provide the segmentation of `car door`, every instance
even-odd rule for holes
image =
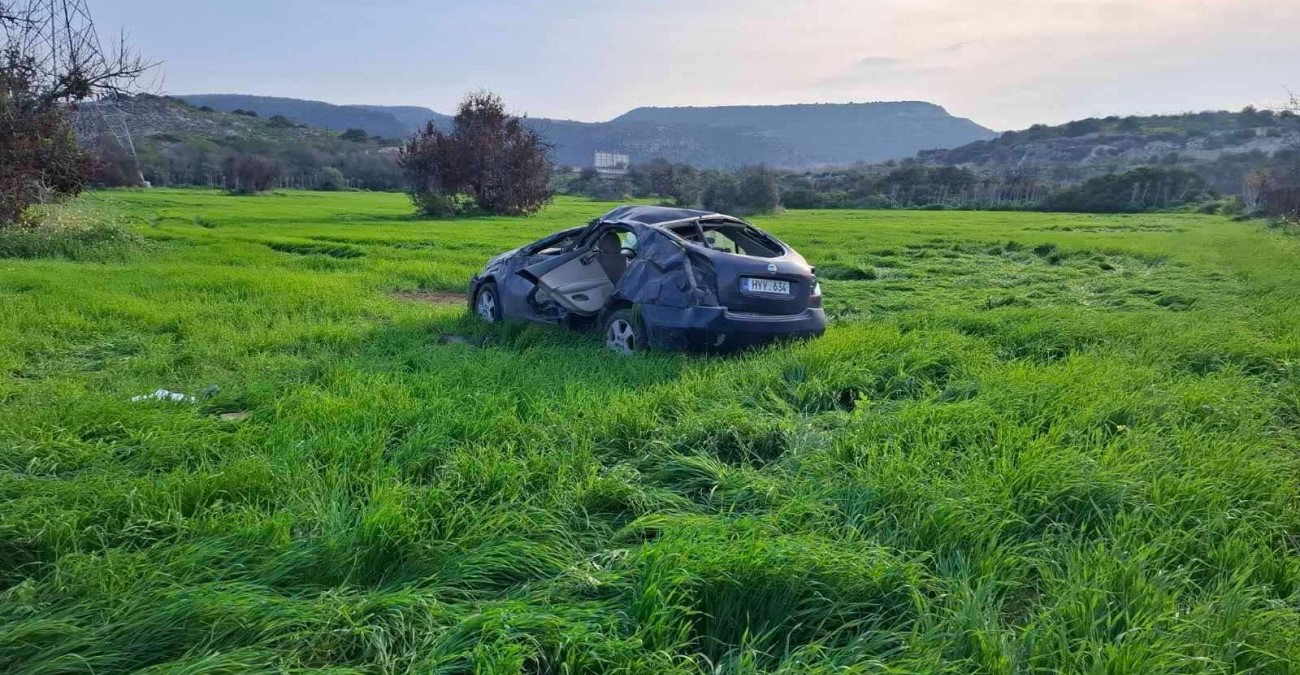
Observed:
[[[583,316],[593,316],[603,309],[614,289],[614,284],[599,262],[599,253],[594,242],[599,241],[599,237],[594,237],[590,243],[585,243],[572,251],[553,256],[520,270],[519,275],[535,284],[538,290],[531,299],[535,306],[553,302],[570,311]]]

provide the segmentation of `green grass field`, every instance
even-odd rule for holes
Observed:
[[[659,354],[624,359],[602,351],[597,337],[532,326],[481,327],[454,295],[490,255],[598,215],[612,205],[562,199],[535,218],[421,222],[401,195],[291,193],[253,197],[164,190],[89,194],[82,204],[130,219],[147,244],[133,252],[0,261],[0,673],[231,673],[321,670],[333,673],[1290,673],[1300,662],[1300,246],[1258,224],[1194,215],[1107,216],[934,212],[796,212],[758,220],[821,267],[832,325],[824,339],[725,358]],[[196,402],[130,401],[160,388],[202,395]]]

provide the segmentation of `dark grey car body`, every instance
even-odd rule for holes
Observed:
[[[820,337],[826,321],[814,268],[786,244],[741,219],[711,212],[662,207],[622,206],[581,227],[560,232],[493,258],[470,282],[469,297],[472,312],[481,289],[491,282],[500,296],[500,318],[535,321],[575,326],[601,326],[609,313],[632,307],[640,319],[649,348],[731,350],[784,338]]]

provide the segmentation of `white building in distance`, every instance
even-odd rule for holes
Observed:
[[[630,163],[630,155],[596,151],[594,155],[594,168],[600,177],[611,180],[621,178],[627,174]]]

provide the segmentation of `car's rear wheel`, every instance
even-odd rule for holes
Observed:
[[[644,330],[639,319],[631,309],[621,309],[610,314],[606,320],[603,334],[606,348],[618,354],[628,356],[644,350],[648,347],[646,343]]]
[[[480,287],[476,293],[474,306],[476,314],[484,321],[488,323],[497,323],[501,321],[503,316],[502,312],[499,292],[497,286],[494,282],[487,282]]]

